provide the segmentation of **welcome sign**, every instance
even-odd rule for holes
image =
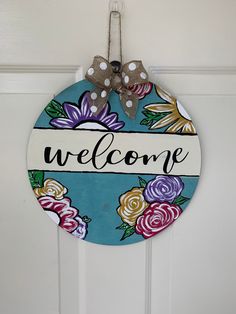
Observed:
[[[34,129],[31,136],[30,149],[34,158],[29,159],[29,168],[34,169],[57,171],[71,171],[94,172],[118,173],[139,174],[150,174],[195,175],[199,175],[198,155],[199,157],[199,145],[197,137],[192,137],[175,135],[142,133],[134,133],[124,132],[116,133],[112,132],[81,130],[50,130]]]
[[[37,121],[31,135],[28,150],[28,165],[30,182],[40,205],[49,216],[61,227],[78,238],[101,244],[120,245],[133,243],[152,237],[173,223],[183,212],[191,199],[198,181],[200,170],[200,147],[196,130],[188,114],[177,100],[159,87],[151,83],[135,86],[139,94],[139,107],[135,121],[129,119],[121,108],[118,95],[113,91],[109,101],[98,115],[92,114],[89,103],[88,92],[94,87],[88,81],[84,80],[73,85],[54,98],[46,107]]]

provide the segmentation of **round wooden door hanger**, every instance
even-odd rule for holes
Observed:
[[[107,102],[98,114],[94,114],[93,109],[89,102],[94,85],[87,80],[82,80],[62,91],[46,106],[36,122],[31,134],[28,149],[28,170],[30,182],[37,200],[45,212],[56,224],[75,237],[91,242],[108,245],[122,245],[134,243],[150,238],[164,230],[179,218],[189,204],[197,185],[199,177],[201,157],[199,141],[195,127],[190,117],[178,100],[152,82],[133,86],[132,90],[137,94],[139,99],[135,119],[130,119],[122,108],[118,93],[112,90]]]

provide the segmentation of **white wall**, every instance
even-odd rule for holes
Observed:
[[[236,215],[234,202],[235,172],[233,165],[235,159],[236,73],[235,15],[236,0],[204,0],[192,1],[126,0],[124,15],[124,59],[141,58],[149,69],[152,80],[166,87],[180,99],[194,118],[201,140],[203,161],[202,178],[191,204],[183,217],[173,226],[152,240],[126,247],[107,247],[84,243],[57,229],[40,209],[27,182],[25,151],[30,132],[36,118],[52,95],[71,83],[79,79],[95,54],[105,55],[108,1],[54,0],[1,0],[0,5],[0,144],[2,148],[0,158],[1,171],[0,242],[0,314],[114,314],[118,313],[155,314],[234,314],[236,310],[235,292],[236,286],[235,265],[236,261],[235,244],[235,225]]]

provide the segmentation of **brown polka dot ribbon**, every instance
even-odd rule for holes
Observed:
[[[123,108],[126,114],[132,119],[134,119],[136,114],[138,103],[138,96],[135,92],[131,91],[133,86],[139,84],[144,84],[148,82],[148,75],[141,61],[131,61],[123,65],[118,73],[114,71],[112,66],[109,61],[104,58],[100,56],[95,56],[92,64],[85,75],[86,79],[95,85],[95,89],[90,92],[90,108],[93,114],[97,115],[103,108],[107,102],[109,97],[109,93],[113,90],[119,93],[120,100]]]

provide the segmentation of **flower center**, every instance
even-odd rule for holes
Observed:
[[[83,122],[79,124],[75,129],[90,129],[103,130],[107,130],[109,129],[104,126],[96,122]]]
[[[181,116],[182,116],[186,119],[191,121],[191,118],[183,107],[180,103],[181,102],[177,101],[177,108]]]

